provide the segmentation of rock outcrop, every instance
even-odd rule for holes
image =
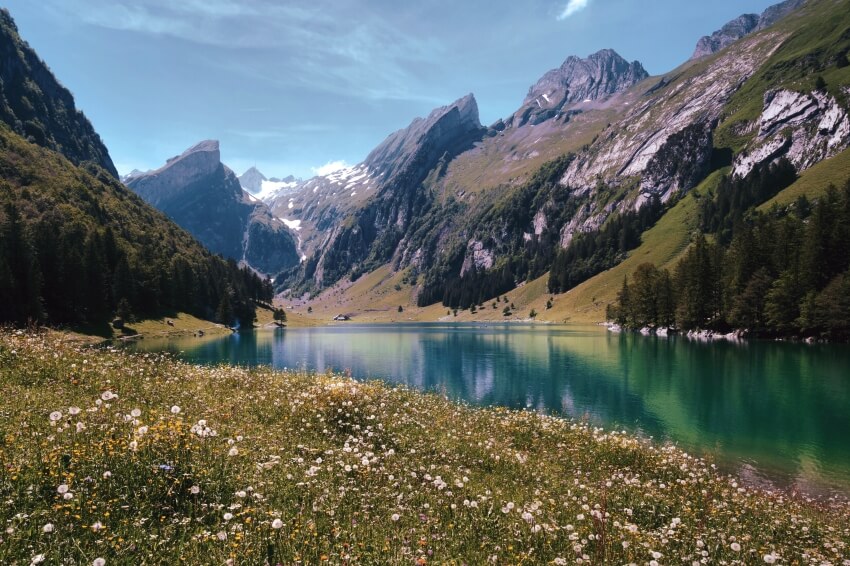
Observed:
[[[126,184],[146,201],[165,213],[212,251],[245,263],[261,272],[272,275],[298,264],[300,259],[297,247],[297,239],[282,222],[272,215],[267,206],[246,194],[234,173],[220,162],[219,141],[207,140],[192,147],[179,156],[172,158],[160,169],[129,178]]]
[[[750,149],[737,157],[734,164],[734,175],[745,176],[757,165],[784,157],[791,161],[799,171],[807,168],[822,160],[834,155],[850,146],[850,118],[846,109],[832,96],[824,92],[816,91],[805,93],[781,89],[765,92],[763,110],[758,123],[758,134]]]
[[[613,50],[605,49],[591,55],[585,59],[571,56],[558,68],[548,72],[534,85],[530,88],[521,108],[506,122],[510,126],[518,127],[528,124],[536,125],[544,121],[568,115],[569,108],[581,103],[600,101],[616,93],[621,92],[650,77],[639,61],[629,63]]]
[[[751,33],[765,29],[797,10],[805,4],[806,0],[787,0],[767,8],[761,15],[755,14],[744,14],[726,24],[719,30],[708,36],[702,37],[698,42],[691,59],[697,59],[716,53]]]
[[[118,174],[107,149],[86,116],[76,108],[72,94],[58,82],[50,70],[26,42],[21,39],[14,21],[6,9],[0,9],[0,121],[4,122],[16,133],[38,145],[59,152],[75,165],[91,162],[103,168],[117,180]]]

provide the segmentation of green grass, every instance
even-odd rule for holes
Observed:
[[[767,211],[775,205],[782,207],[793,203],[801,196],[805,196],[810,200],[815,200],[825,193],[830,184],[840,188],[850,179],[850,148],[831,158],[823,161],[802,173],[796,182],[759,207],[760,210]]]
[[[783,563],[834,563],[850,549],[850,507],[836,501],[806,502],[796,497],[749,488],[716,473],[709,464],[670,447],[536,413],[470,408],[433,395],[335,376],[227,367],[203,368],[180,363],[162,354],[130,355],[119,351],[86,349],[65,341],[61,334],[0,333],[0,507],[0,564],[26,564],[42,556],[45,563],[90,564],[98,557],[110,564],[319,564],[485,564],[649,563],[687,563],[704,558],[713,563],[762,563],[764,554],[780,555]]]
[[[630,276],[640,264],[649,262],[659,267],[672,269],[691,242],[691,234],[697,227],[699,208],[699,199],[715,188],[729,169],[725,168],[714,172],[664,214],[654,226],[643,234],[640,246],[631,252],[625,260],[613,268],[599,274],[566,293],[555,297],[553,308],[544,312],[540,307],[545,305],[547,296],[540,297],[529,306],[542,313],[540,320],[580,322],[602,322],[605,318],[606,305],[614,301],[625,276]]]

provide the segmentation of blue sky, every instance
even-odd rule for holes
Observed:
[[[5,1],[22,34],[69,89],[105,141],[120,172],[153,168],[202,139],[214,138],[222,141],[223,161],[239,173],[255,163],[267,176],[307,176],[329,162],[357,163],[390,133],[413,120],[472,91],[477,97],[484,125],[510,115],[521,103],[529,87],[546,71],[557,66],[569,55],[585,56],[603,48],[613,48],[628,60],[640,60],[651,74],[665,74],[689,57],[697,40],[743,12],[759,12],[777,0],[523,0],[367,0],[38,0]]]

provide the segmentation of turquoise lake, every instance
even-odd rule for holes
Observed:
[[[405,325],[370,325],[264,330],[221,337],[142,340],[130,347],[144,351],[172,351],[189,362],[205,364],[268,365],[275,367],[351,373],[356,379],[377,379],[439,393],[476,405],[498,405],[553,413],[674,443],[691,454],[710,456],[723,469],[735,472],[751,482],[798,488],[809,493],[850,495],[850,347],[843,345],[815,345],[762,341],[740,343],[692,341],[682,337],[662,338],[610,333],[597,326],[413,324]]]

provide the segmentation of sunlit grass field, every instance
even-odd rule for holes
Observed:
[[[584,564],[850,564],[850,507],[835,500],[813,502],[790,495],[754,490],[716,472],[710,464],[671,447],[648,443],[623,433],[530,412],[470,408],[434,395],[336,376],[225,367],[195,367],[161,355],[90,349],[64,341],[61,334],[0,332],[0,559],[1,564]]]

